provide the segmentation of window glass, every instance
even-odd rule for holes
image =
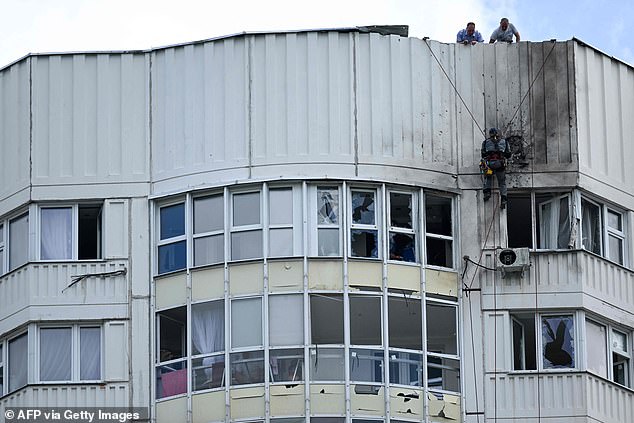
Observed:
[[[162,240],[180,236],[185,234],[185,207],[184,203],[181,203],[170,206],[162,207],[160,210],[160,239]]]
[[[352,191],[352,222],[356,224],[371,225],[375,225],[375,192],[356,191]]]
[[[257,225],[260,224],[260,192],[252,192],[250,193],[239,193],[233,195],[233,226]]]
[[[326,187],[319,187],[317,190],[317,211],[318,225],[338,225],[339,221],[339,193],[338,188]]]
[[[202,303],[192,304],[191,311],[192,316],[191,321],[192,351],[193,355],[214,353],[225,349],[224,341],[225,337],[224,301],[213,301]]]
[[[262,302],[261,298],[251,298],[247,299],[235,300],[231,302],[231,340],[232,348],[236,348],[258,346],[262,346]]]
[[[263,256],[262,249],[262,231],[260,230],[236,232],[231,234],[231,242],[232,260],[241,260],[246,259],[259,258]]]
[[[623,256],[624,258],[623,249],[623,239],[619,237],[610,234],[608,235],[609,243],[608,248],[609,254],[608,259],[617,263],[623,264]]]
[[[186,393],[187,391],[187,363],[186,359],[181,361],[168,364],[170,365],[160,366],[156,368],[156,395],[157,399],[163,398]]]
[[[102,257],[102,205],[80,204],[78,208],[78,259],[82,260],[97,259]]]
[[[395,351],[390,351],[389,355],[390,359],[390,384],[396,384],[423,387],[423,356],[420,354]]]
[[[456,307],[430,303],[428,302],[426,306],[427,332],[427,346],[428,352],[457,355],[457,324]]]
[[[630,387],[630,381],[629,376],[630,372],[629,368],[630,360],[630,354],[626,334],[612,329],[612,365],[613,371],[612,373],[614,382]]]
[[[453,255],[452,240],[442,239],[430,237],[427,237],[426,243],[427,253],[427,264],[429,265],[453,268]]]
[[[344,363],[344,352],[343,348],[332,348],[312,347],[310,350],[310,378],[311,382],[320,381],[343,381],[345,372]]]
[[[28,339],[26,333],[13,339],[8,342],[8,380],[9,392],[14,391],[26,385],[27,383],[28,355]]]
[[[310,296],[311,344],[343,344],[343,298],[341,294],[328,295],[320,294],[315,294]]]
[[[194,233],[197,234],[224,230],[224,207],[223,194],[204,197],[195,198],[193,202],[194,220]]]
[[[293,228],[278,228],[276,229],[270,229],[269,234],[269,241],[270,247],[269,256],[276,257],[285,256],[289,256],[293,255]]]
[[[440,197],[428,194],[425,197],[425,212],[426,232],[439,235],[452,236],[452,202],[451,198]]]
[[[616,212],[612,210],[608,210],[608,227],[609,227],[618,231],[622,231],[622,218],[621,214]]]
[[[543,359],[543,365],[544,369],[570,368],[575,368],[574,325],[573,316],[563,316],[543,316],[541,320]]]
[[[457,360],[432,356],[428,356],[427,363],[427,379],[429,388],[456,392],[460,392],[460,362]]]
[[[1,397],[4,393],[4,371],[3,352],[3,346],[1,342],[0,344],[0,395]]]
[[[349,297],[350,309],[350,340],[352,345],[382,345],[381,326],[381,297],[352,295]]]
[[[303,297],[300,295],[271,295],[269,298],[269,342],[271,346],[300,345],[304,345],[303,304]]]
[[[567,248],[570,241],[570,209],[569,207],[570,195],[563,195],[547,201],[543,201],[538,204],[539,212],[539,216],[540,248],[549,249],[563,249]]]
[[[25,214],[10,221],[9,226],[9,270],[12,270],[24,264],[28,261],[28,233],[29,223],[28,214]]]
[[[71,380],[72,328],[42,328],[40,331],[40,381],[64,381]]]
[[[175,243],[163,245],[158,247],[158,270],[159,274],[184,269],[186,266],[186,241],[175,242]]]
[[[72,207],[61,207],[59,208],[41,208],[41,246],[40,257],[42,260],[65,259],[72,259],[72,241],[73,237],[72,218]]]
[[[383,381],[383,368],[384,354],[382,350],[350,349],[350,378],[352,381],[382,383]]]
[[[582,214],[582,247],[597,254],[601,254],[602,250],[602,242],[601,237],[602,229],[600,209],[599,206],[584,199],[581,200]]]
[[[195,266],[220,263],[224,261],[224,235],[222,234],[203,237],[194,238],[194,264]]]
[[[336,256],[340,255],[339,238],[339,229],[337,228],[334,229],[330,228],[318,228],[318,256]]]
[[[269,189],[269,220],[271,225],[282,224],[293,224],[293,205],[292,188],[288,188],[278,189]]]
[[[607,377],[607,373],[608,369],[607,364],[607,338],[606,327],[590,320],[586,320],[587,358],[587,369],[602,377]]]
[[[224,372],[225,370],[225,358],[223,354],[218,354],[220,355],[209,356],[201,358],[196,358],[192,359],[192,387],[194,391],[217,388],[223,387],[225,378]]]
[[[101,379],[101,329],[98,327],[80,327],[80,380],[97,380]]]
[[[168,361],[184,357],[186,353],[187,314],[185,306],[162,311],[157,314],[157,329],[158,335],[159,357],[159,362]]]
[[[389,343],[390,347],[402,348],[418,350],[422,350],[422,332],[421,301],[417,299],[390,296],[388,299],[388,317]]]
[[[230,358],[231,378],[231,385],[238,385],[258,383],[264,383],[264,351],[247,351],[249,352],[232,353]]]
[[[295,382],[295,383],[303,381],[304,367],[304,354],[303,349],[281,349],[279,350],[270,350],[270,354],[269,358],[270,364],[270,372],[271,382]]]
[[[409,262],[416,262],[415,245],[415,237],[413,234],[409,234],[397,232],[390,232],[390,259],[395,260]]]

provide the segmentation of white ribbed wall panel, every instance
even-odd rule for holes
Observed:
[[[29,69],[31,58],[17,63],[10,67],[0,72],[0,199],[4,200],[22,190],[28,188],[30,173],[30,134],[29,85],[30,73]],[[11,201],[2,201],[0,207],[0,214],[5,213],[12,208],[18,205]]]
[[[621,190],[629,194],[627,204],[632,207],[633,201],[631,191],[634,178],[634,168],[631,164],[634,159],[634,144],[631,139],[634,132],[634,69],[627,65],[586,46],[575,44],[578,121],[580,166],[582,173],[600,182],[605,188],[599,187],[601,193],[606,194],[606,187],[615,188],[615,196],[610,196],[613,201],[624,203]]]
[[[0,335],[33,319],[39,319],[44,317],[48,320],[87,319],[101,319],[105,317],[127,317],[128,297],[128,285],[127,276],[89,277],[78,282],[69,288],[65,289],[72,281],[74,276],[92,273],[101,273],[121,270],[127,267],[124,261],[112,261],[93,263],[42,263],[27,265],[9,274],[0,280]],[[43,309],[41,311],[29,310],[39,306]]]
[[[0,414],[4,415],[5,407],[15,408],[20,407],[49,407],[53,408],[70,407],[76,407],[84,409],[88,407],[128,407],[129,388],[127,383],[116,383],[118,384],[94,385],[89,384],[69,385],[40,385],[27,387],[8,395],[0,400]]]
[[[67,55],[35,56],[31,58],[33,64],[32,91],[33,185],[143,182],[149,180],[147,89],[148,79],[147,54],[74,54]]]

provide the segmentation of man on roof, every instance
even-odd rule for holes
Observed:
[[[475,23],[471,22],[468,22],[466,28],[460,30],[457,34],[457,43],[461,43],[467,45],[467,44],[474,45],[478,42],[484,42],[484,40],[480,33],[475,29]]]
[[[520,41],[520,34],[511,22],[510,24],[508,18],[502,18],[500,22],[500,26],[492,33],[490,39],[489,43],[499,42],[503,42],[512,43],[514,35],[516,39],[516,43]]]

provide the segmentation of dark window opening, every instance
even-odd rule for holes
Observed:
[[[185,306],[163,311],[157,314],[158,325],[159,359],[160,362],[167,361],[179,358],[185,357],[186,353],[187,314]]]
[[[421,306],[421,300],[404,297],[394,297],[390,296],[388,299],[388,316],[389,346],[391,347],[418,350],[422,350],[422,329]]]
[[[533,248],[532,237],[532,219],[531,196],[527,193],[522,194],[508,194],[507,218],[508,238],[508,246],[512,248],[524,247]]]
[[[97,259],[102,258],[101,246],[102,244],[102,205],[79,205],[78,238],[78,257],[80,260],[85,259]]]
[[[310,304],[311,340],[312,344],[343,344],[344,339],[343,322],[343,299],[342,295],[319,295],[310,295]]]

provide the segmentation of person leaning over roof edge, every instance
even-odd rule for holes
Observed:
[[[456,42],[458,43],[475,45],[478,42],[484,42],[483,38],[479,32],[475,30],[475,23],[469,21],[465,29],[461,29],[457,34],[457,38]]]
[[[516,42],[520,42],[520,34],[511,22],[510,24],[508,18],[502,18],[500,22],[500,26],[494,30],[491,35],[489,43],[493,43],[499,41],[511,43],[513,42],[513,36],[515,34]]]

